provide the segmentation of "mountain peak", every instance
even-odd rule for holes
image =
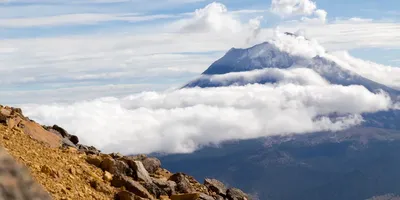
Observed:
[[[268,42],[264,42],[256,45],[246,49],[241,49],[233,48],[228,51],[223,57],[212,64],[203,74],[207,75],[220,74],[224,74],[232,72],[241,72],[274,67],[281,68],[287,68],[293,64],[293,59],[288,53],[280,51],[276,46]]]

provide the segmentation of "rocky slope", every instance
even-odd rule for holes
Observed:
[[[62,128],[56,125],[52,126],[41,126],[23,115],[20,109],[0,106],[0,144],[18,161],[28,167],[34,179],[44,187],[53,199],[106,199],[135,200],[157,199],[166,200],[246,200],[251,199],[240,190],[235,188],[226,188],[224,184],[214,179],[205,179],[203,185],[192,177],[183,173],[172,173],[162,168],[159,160],[144,155],[132,156],[124,156],[117,153],[107,154],[102,153],[94,147],[79,144],[79,138],[70,134]],[[7,181],[2,180],[0,194],[9,199],[51,199],[45,192],[41,193],[33,187],[29,187],[28,195],[22,196],[8,197]],[[19,189],[35,184],[24,177],[23,185]],[[2,165],[0,173],[7,169],[8,165]],[[8,163],[10,159],[1,159],[3,164]],[[25,174],[18,169],[18,174],[13,175]]]

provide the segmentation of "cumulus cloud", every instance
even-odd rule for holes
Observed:
[[[174,23],[174,26],[180,27],[182,31],[187,33],[210,32],[226,34],[240,34],[245,35],[248,37],[256,37],[256,36],[260,29],[260,25],[263,18],[264,17],[260,16],[251,19],[247,22],[242,22],[235,14],[235,12],[229,12],[227,8],[224,4],[213,2],[204,7],[205,8],[198,9],[194,12],[192,18],[184,19]]]
[[[325,55],[326,51],[324,47],[320,45],[318,41],[314,39],[309,39],[307,38],[303,35],[297,35],[294,37],[283,33],[278,29],[276,29],[275,32],[274,36],[270,41],[279,49],[284,52],[286,52],[290,54],[295,56],[299,56],[307,58],[312,58],[318,55],[321,56]]]
[[[271,5],[271,11],[283,17],[302,16],[314,16],[314,18],[303,17],[302,19],[303,21],[315,23],[316,22],[321,22],[325,23],[327,15],[326,11],[321,9],[317,9],[317,7],[316,3],[310,0],[272,0]]]
[[[296,85],[282,80],[276,84],[239,86],[202,89],[198,88],[178,90],[166,92],[145,92],[120,99],[116,98],[106,98],[69,104],[35,105],[22,106],[29,117],[45,124],[59,124],[80,137],[83,143],[94,145],[106,151],[118,151],[124,153],[148,153],[152,152],[183,153],[191,152],[205,145],[216,144],[224,141],[255,138],[280,134],[301,133],[320,131],[337,131],[362,123],[360,113],[391,109],[393,105],[389,97],[384,94],[375,94],[370,92],[362,86],[343,86],[322,84]],[[338,117],[328,117],[331,113]]]

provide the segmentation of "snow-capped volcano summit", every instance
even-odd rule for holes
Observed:
[[[228,51],[223,57],[212,64],[203,74],[207,75],[224,74],[234,72],[250,71],[252,70],[268,68],[287,68],[291,66],[295,63],[296,58],[292,57],[288,53],[280,51],[276,46],[268,42],[264,42],[247,49],[239,49],[233,48]]]
[[[348,86],[349,85],[361,85],[374,92],[377,90],[383,90],[392,95],[396,96],[400,94],[399,90],[379,82],[372,80],[368,77],[362,75],[351,68],[344,66],[343,61],[336,57],[329,54],[317,43],[304,38],[304,37],[286,33],[277,40],[262,43],[246,49],[242,49],[232,48],[221,58],[215,62],[206,70],[202,74],[199,78],[187,84],[185,87],[215,87],[235,85],[278,83],[282,81],[288,81],[283,74],[291,72],[295,69],[301,68],[312,69],[303,75],[303,79],[315,77],[312,73],[312,71],[318,74],[321,78],[332,84]]]

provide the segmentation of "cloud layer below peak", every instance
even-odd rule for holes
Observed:
[[[296,85],[282,81],[276,84],[239,86],[202,89],[198,88],[177,90],[168,92],[145,92],[120,99],[114,98],[106,98],[69,104],[35,105],[27,105],[23,107],[27,115],[41,123],[48,124],[57,124],[63,126],[73,134],[78,135],[84,143],[96,146],[107,152],[116,151],[127,154],[138,153],[165,152],[170,153],[189,153],[205,145],[218,144],[223,141],[255,138],[274,135],[289,134],[298,134],[319,131],[337,131],[362,123],[360,113],[381,111],[389,109],[393,107],[391,100],[386,94],[375,94],[370,92],[362,86],[344,86],[320,84],[312,85]],[[336,117],[326,117],[334,113]]]

